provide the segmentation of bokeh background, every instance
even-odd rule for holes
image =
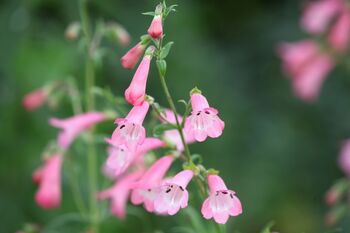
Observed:
[[[337,166],[337,155],[341,141],[350,135],[350,82],[348,70],[338,66],[325,82],[319,102],[310,105],[293,97],[287,78],[281,73],[280,62],[276,55],[276,45],[282,41],[295,41],[306,36],[299,26],[302,1],[289,0],[238,0],[234,1],[196,0],[177,1],[169,0],[169,4],[179,4],[178,11],[167,19],[166,30],[167,39],[176,42],[168,58],[168,83],[176,99],[187,98],[189,90],[197,85],[208,98],[211,104],[220,110],[220,115],[225,121],[226,127],[222,137],[191,146],[192,151],[203,154],[206,165],[219,169],[227,184],[239,194],[244,206],[244,215],[230,221],[229,232],[239,231],[249,233],[258,232],[270,220],[276,221],[275,229],[282,233],[317,233],[327,231],[323,219],[327,209],[323,201],[324,193],[334,180],[343,176]],[[77,78],[79,85],[83,86],[82,80],[84,59],[76,48],[76,43],[64,40],[63,32],[70,22],[79,19],[77,1],[65,0],[1,0],[0,5],[0,160],[0,232],[14,232],[26,222],[46,223],[53,217],[70,209],[71,195],[65,193],[63,208],[46,212],[37,207],[33,199],[35,187],[31,180],[31,171],[40,164],[40,154],[49,139],[53,139],[57,131],[47,126],[47,118],[57,114],[44,108],[34,113],[25,112],[21,104],[23,95],[50,80],[63,78],[73,74]],[[146,30],[151,20],[150,16],[143,16],[140,12],[151,11],[157,2],[149,0],[101,0],[89,2],[89,9],[94,19],[116,20],[125,26],[133,37],[133,45]],[[118,61],[127,49],[112,45],[108,55],[97,74],[98,85],[109,86],[115,94],[122,94],[134,72],[122,69]],[[132,216],[123,222],[111,218],[110,224],[118,224],[116,232],[138,232],[141,226],[133,223],[139,221]],[[148,93],[157,98],[160,103],[165,103],[155,69],[152,69],[149,79]],[[177,219],[148,216],[151,225],[159,225],[161,221],[171,225],[177,224]],[[340,226],[349,230],[349,223],[343,221]],[[59,116],[67,116],[60,111]]]

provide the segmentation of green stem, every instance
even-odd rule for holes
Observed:
[[[85,69],[86,107],[87,111],[94,111],[95,107],[95,101],[93,93],[91,91],[94,86],[95,78],[94,63],[93,63],[91,47],[92,39],[89,18],[87,8],[87,0],[80,0],[79,8],[83,32],[87,43],[86,50],[86,62]],[[91,128],[88,133],[88,158],[87,165],[89,181],[89,188],[90,196],[89,200],[90,208],[90,221],[91,227],[94,233],[99,233],[99,212],[96,194],[98,190],[97,169],[97,162],[96,149],[95,144],[93,139],[94,128]]]

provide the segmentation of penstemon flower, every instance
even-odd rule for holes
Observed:
[[[161,158],[154,163],[146,172],[133,186],[134,188],[132,192],[131,198],[131,202],[136,205],[144,204],[145,209],[149,212],[154,212],[154,202],[156,198],[159,191],[159,187],[161,183],[164,176],[170,167],[173,161],[173,156],[168,155]]]
[[[140,42],[137,44],[131,49],[121,58],[121,62],[122,66],[126,69],[133,69],[137,63],[139,59],[142,55],[146,46]]]
[[[67,149],[78,135],[96,124],[103,121],[107,119],[107,117],[104,113],[96,112],[90,112],[71,117],[66,119],[62,119],[52,118],[49,121],[52,126],[62,129],[58,136],[58,142],[59,146],[63,149]]]
[[[125,145],[131,152],[135,152],[138,146],[144,142],[146,135],[145,129],[142,125],[149,108],[149,105],[147,101],[145,101],[139,106],[134,106],[126,117],[127,118],[119,118],[114,122],[119,125],[114,131],[111,138],[106,141],[116,147],[121,145]]]
[[[36,201],[39,206],[45,209],[57,208],[60,204],[61,200],[61,175],[60,175],[63,156],[59,154],[55,154],[48,158],[45,162],[44,166],[35,172],[34,177],[35,182],[38,182],[39,188],[35,196]]]
[[[193,176],[193,171],[189,170],[185,170],[180,172],[175,176],[167,181],[160,187],[159,192],[155,200],[154,204],[156,212],[163,214],[167,214],[172,215],[176,214],[180,209],[187,207],[188,203],[188,192],[186,188]]]
[[[145,53],[145,55],[138,68],[136,71],[134,76],[129,87],[126,89],[125,94],[125,98],[127,102],[135,106],[137,105],[141,105],[145,100],[146,92],[146,85],[151,61],[155,48],[154,46],[150,46]]]
[[[40,88],[28,94],[23,98],[23,102],[22,103],[24,108],[28,111],[33,111],[37,109],[43,105],[46,101],[48,96],[48,93],[46,89],[44,88]]]
[[[202,212],[204,218],[209,219],[214,218],[215,221],[220,224],[225,224],[230,216],[239,216],[242,212],[242,206],[240,200],[236,196],[234,191],[228,190],[223,180],[217,175],[208,175],[208,183],[210,190],[210,194],[208,198],[203,203],[201,212]]]
[[[345,51],[348,47],[348,45],[350,37],[350,10],[348,9],[343,9],[341,13],[333,27],[331,29],[328,39],[333,48],[339,52],[341,52]]]
[[[221,136],[223,130],[225,125],[223,121],[217,116],[218,112],[215,108],[210,107],[206,99],[202,94],[198,93],[193,93],[191,96],[191,103],[193,111],[190,116],[186,119],[185,126],[185,131],[187,135],[191,138],[191,137],[195,138],[199,142],[205,141],[208,136],[214,138]]]
[[[161,38],[163,34],[162,19],[162,5],[160,4],[156,7],[155,14],[155,15],[148,30],[148,34],[154,39],[159,39]]]

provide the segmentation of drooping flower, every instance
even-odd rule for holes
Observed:
[[[204,202],[201,210],[202,214],[205,219],[209,219],[214,218],[215,221],[220,224],[225,224],[230,216],[239,216],[242,212],[242,206],[240,200],[236,196],[234,191],[228,190],[223,180],[217,175],[208,175],[208,183],[210,190],[210,194],[208,198]]]
[[[137,63],[139,59],[143,53],[146,45],[143,45],[141,42],[137,44],[124,55],[121,59],[121,65],[126,69],[133,69]]]
[[[147,50],[144,57],[134,75],[129,87],[126,89],[125,94],[126,101],[134,106],[142,104],[145,100],[146,92],[146,86],[150,65],[150,64],[155,48],[154,46],[150,46]]]
[[[156,138],[146,138],[143,143],[143,144],[139,146],[135,152],[131,152],[125,145],[121,145],[117,147],[111,145],[108,149],[108,153],[109,155],[106,161],[105,167],[110,175],[113,177],[116,177],[125,172],[128,168],[138,156],[142,156],[151,150],[164,146],[166,143]]]
[[[223,121],[217,116],[218,112],[215,108],[210,107],[206,99],[202,94],[198,93],[193,93],[191,96],[191,102],[193,111],[190,116],[186,119],[185,126],[185,131],[189,138],[193,137],[196,140],[200,142],[204,141],[208,136],[213,138],[217,138],[221,135],[225,125]]]
[[[124,144],[131,152],[135,152],[138,145],[141,145],[144,141],[146,134],[145,128],[142,125],[149,108],[149,105],[147,101],[145,101],[139,106],[134,106],[125,118],[119,118],[114,122],[119,125],[114,131],[111,138],[106,141],[116,147]]]
[[[144,204],[145,209],[149,212],[154,212],[154,201],[156,198],[159,191],[159,187],[161,183],[164,176],[170,167],[173,161],[173,156],[164,156],[155,162],[146,172],[141,178],[141,179],[134,184],[134,188],[131,195],[131,202],[136,205]]]
[[[152,38],[157,39],[161,38],[163,33],[162,20],[162,16],[160,15],[155,15],[150,26],[148,30],[148,33]]]
[[[164,137],[169,141],[176,146],[177,151],[181,151],[180,152],[184,150],[184,147],[179,133],[177,129],[171,129],[173,130],[168,130],[164,132]],[[173,112],[171,110],[167,109],[165,110],[165,114],[164,116],[166,120],[170,123],[175,124],[176,122],[175,116]],[[184,134],[185,141],[188,145],[196,141],[192,135],[188,135],[185,131]],[[182,121],[182,117],[178,115],[178,119],[181,123]]]
[[[301,19],[301,24],[304,30],[312,34],[320,34],[325,32],[330,24],[332,20],[339,12],[342,7],[342,0],[320,0],[318,1],[310,1],[305,7],[303,15]]]
[[[338,163],[340,167],[343,171],[348,176],[350,177],[350,139],[348,139],[343,142],[340,153]]]
[[[193,176],[193,172],[190,170],[185,170],[180,172],[175,176],[171,179],[167,181],[162,185],[160,186],[159,193],[154,201],[154,205],[156,212],[163,214],[167,214],[172,215],[176,214],[180,209],[187,207],[188,203],[188,192],[186,188]]]
[[[104,113],[96,112],[89,112],[82,114],[73,116],[69,118],[63,119],[51,118],[49,121],[52,126],[62,129],[58,136],[58,142],[59,146],[63,149],[67,149],[78,135],[84,131],[88,129],[94,125],[107,119],[107,117]]]
[[[317,99],[324,80],[333,67],[334,65],[333,59],[327,54],[321,51],[316,43],[311,40],[306,40],[294,43],[283,43],[278,47],[278,52],[283,62],[283,66],[284,70],[291,79],[295,95],[306,101],[311,102]]]
[[[111,210],[112,214],[121,219],[125,218],[125,212],[126,206],[132,186],[133,182],[134,182],[138,179],[139,179],[143,172],[144,171],[136,171],[136,172],[128,174],[116,181],[116,182],[112,187],[108,189],[98,193],[98,199],[100,200],[111,199]]]
[[[348,9],[343,9],[335,24],[331,29],[329,36],[329,41],[333,48],[340,52],[343,52],[348,48],[350,36],[350,10]]]
[[[23,102],[22,103],[24,108],[28,111],[33,111],[37,109],[43,105],[46,101],[48,96],[48,93],[46,89],[44,88],[40,88],[28,94],[23,98]]]
[[[56,208],[60,205],[61,199],[61,175],[60,175],[63,156],[58,154],[52,156],[46,160],[44,165],[41,169],[40,175],[40,179],[37,180],[39,184],[39,188],[35,196],[36,201],[39,206],[45,209]]]

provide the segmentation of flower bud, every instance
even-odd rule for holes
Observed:
[[[77,39],[81,30],[81,24],[78,22],[71,22],[73,23],[69,24],[65,31],[65,38],[69,40],[73,41]]]

